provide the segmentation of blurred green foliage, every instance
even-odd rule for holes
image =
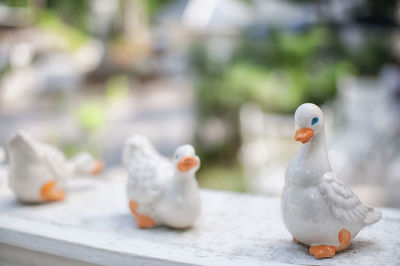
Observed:
[[[81,151],[88,151],[95,155],[99,156],[101,153],[101,146],[96,144],[96,140],[93,141],[92,137],[94,133],[98,132],[103,126],[105,126],[110,115],[110,111],[120,104],[121,100],[126,99],[129,94],[129,80],[128,76],[121,74],[117,75],[114,75],[107,79],[105,83],[105,97],[97,95],[87,95],[80,104],[76,113],[76,118],[80,126],[83,130],[83,135],[84,141],[77,143],[64,143],[62,146],[63,150],[67,155],[71,156]]]
[[[264,37],[253,36],[251,30],[245,32],[236,40],[238,43],[229,62],[219,62],[209,57],[206,44],[201,43],[194,47],[191,58],[198,77],[196,89],[198,102],[199,128],[210,118],[215,117],[224,120],[229,127],[229,135],[220,143],[211,147],[205,144],[203,139],[199,135],[197,139],[197,147],[202,158],[206,158],[208,164],[222,163],[228,166],[235,165],[237,152],[240,145],[239,120],[239,110],[241,105],[246,102],[258,103],[265,111],[291,113],[303,102],[313,102],[317,104],[321,104],[335,96],[338,77],[357,71],[352,63],[343,57],[340,49],[337,49],[337,41],[333,33],[325,28],[312,28],[305,31],[297,32],[271,29]]]
[[[144,0],[142,2],[145,8],[146,13],[150,21],[154,21],[156,14],[164,7],[173,2],[175,1],[173,0]]]
[[[68,47],[67,48],[73,51],[78,50],[82,45],[88,41],[90,37],[86,34],[81,31],[77,28],[71,26],[65,23],[58,17],[54,13],[44,10],[41,14],[37,23],[37,26],[43,30],[47,31],[56,36],[64,40]]]
[[[0,4],[1,3],[7,6],[14,7],[26,7],[28,4],[28,0],[0,0]]]
[[[61,145],[61,149],[67,158],[72,158],[72,157],[82,151],[82,146],[80,146],[75,143],[62,143]]]
[[[391,43],[391,34],[389,30],[382,31],[372,31],[367,34],[366,39],[362,46],[355,50],[342,49],[343,57],[347,59],[353,66],[357,75],[372,76],[378,75],[383,65],[389,63],[394,63],[394,58],[391,51],[392,51],[390,41]]]
[[[203,188],[212,189],[223,190],[227,190],[239,192],[246,192],[246,186],[244,177],[242,173],[242,170],[238,163],[232,166],[210,166],[199,172],[197,176],[199,181],[199,185]]]
[[[86,101],[82,103],[78,111],[79,122],[84,129],[89,132],[94,132],[98,130],[99,128],[105,124],[105,119],[106,109],[104,105],[99,101],[95,99],[91,99]]]
[[[107,100],[112,102],[115,101],[119,102],[118,101],[128,96],[129,92],[129,80],[128,76],[124,75],[120,74],[122,75],[115,75],[110,77],[106,83],[106,96]]]
[[[258,103],[266,110],[276,112],[293,112],[298,105],[305,101],[310,101],[320,104],[327,100],[332,98],[335,94],[337,79],[340,75],[356,71],[351,63],[343,59],[338,59],[333,49],[329,52],[330,36],[325,29],[313,29],[303,33],[299,33],[276,31],[270,33],[267,38],[256,40],[243,36],[239,47],[235,52],[231,61],[225,65],[219,65],[207,59],[205,52],[197,50],[193,56],[195,68],[200,72],[200,79],[198,85],[199,106],[201,115],[223,114],[227,112],[237,112],[242,103],[249,101]]]
[[[45,0],[46,6],[46,10],[64,21],[69,25],[75,28],[85,32],[87,29],[88,22],[88,18],[90,14],[90,0],[70,0],[66,1],[54,0]]]

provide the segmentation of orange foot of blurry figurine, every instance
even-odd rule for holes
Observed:
[[[139,214],[137,211],[138,207],[139,207],[138,203],[130,199],[129,206],[132,213],[136,218],[137,222],[137,225],[141,228],[151,228],[155,226],[155,222],[151,217],[144,215]]]
[[[56,187],[57,183],[54,181],[50,181],[43,185],[41,191],[41,198],[46,201],[59,201],[63,200],[65,196],[64,192]]]
[[[322,258],[326,258],[335,256],[336,252],[336,247],[334,246],[321,245],[319,246],[311,246],[309,249],[310,254],[314,255],[315,257],[319,259]]]
[[[351,240],[351,234],[348,230],[344,229],[343,229],[339,232],[338,236],[338,240],[339,238],[340,245],[335,247],[336,246],[319,245],[321,246],[311,246],[309,250],[310,254],[314,255],[317,259],[323,258],[327,258],[335,256],[336,252],[338,252],[344,250],[348,248]]]

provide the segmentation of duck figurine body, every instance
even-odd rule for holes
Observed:
[[[295,123],[297,130],[294,139],[303,143],[302,148],[288,165],[285,178],[285,184],[281,200],[282,215],[285,225],[295,240],[310,247],[309,252],[317,258],[333,257],[337,252],[347,249],[351,241],[363,227],[373,224],[380,220],[381,216],[380,212],[361,203],[357,196],[332,172],[326,149],[323,112],[318,106],[310,103],[305,103],[297,108],[295,115]]]
[[[9,141],[7,145],[10,160],[9,164],[9,186],[19,200],[23,202],[33,203],[37,203],[53,201],[60,201],[64,199],[65,195],[64,191],[67,179],[77,173],[86,174],[96,174],[102,171],[103,165],[101,161],[94,160],[88,153],[81,153],[69,161],[59,149],[45,143],[38,142],[25,133],[20,131],[13,137]]]
[[[165,225],[174,228],[185,228],[193,225],[200,213],[201,209],[201,201],[197,182],[195,178],[195,172],[199,169],[200,161],[194,149],[191,145],[184,145],[177,148],[172,159],[169,159],[159,154],[147,138],[139,135],[133,135],[126,142],[123,154],[123,162],[129,175],[128,179],[127,190],[129,201],[129,206],[132,213],[136,218],[137,225],[141,228],[150,228],[159,225]]]

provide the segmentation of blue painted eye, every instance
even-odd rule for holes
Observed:
[[[318,117],[314,117],[311,122],[312,125],[315,125],[318,121]]]
[[[177,160],[179,158],[179,154],[176,154],[175,157]]]

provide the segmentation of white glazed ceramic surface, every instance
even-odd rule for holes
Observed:
[[[184,145],[179,147],[174,154],[172,159],[165,158],[158,153],[148,139],[139,135],[133,135],[126,141],[123,157],[123,162],[129,175],[127,189],[129,200],[134,201],[138,204],[137,213],[150,217],[156,223],[153,225],[165,225],[176,228],[184,228],[193,225],[200,213],[201,209],[201,201],[197,182],[195,178],[195,173],[198,169],[200,165],[200,161],[191,145]],[[185,165],[185,161],[190,163]]]
[[[378,221],[381,216],[380,212],[362,204],[354,193],[332,172],[327,153],[325,140],[324,121],[323,113],[319,107],[310,103],[305,103],[297,108],[295,114],[296,140],[304,143],[301,149],[288,165],[285,178],[285,185],[282,196],[281,204],[283,219],[286,226],[294,238],[303,243],[310,246],[326,245],[331,246],[339,246],[338,234],[343,228],[351,232],[351,238],[355,237],[362,228]]]
[[[9,155],[9,185],[12,190],[20,201],[26,202],[37,203],[47,201],[41,197],[41,191],[44,185],[53,181],[57,183],[57,189],[64,190],[67,179],[75,173],[90,173],[95,166],[96,168],[99,162],[93,159],[89,154],[83,153],[79,154],[71,160],[67,160],[62,152],[58,149],[47,144],[36,141],[24,132],[19,132],[8,142],[7,147]]]

